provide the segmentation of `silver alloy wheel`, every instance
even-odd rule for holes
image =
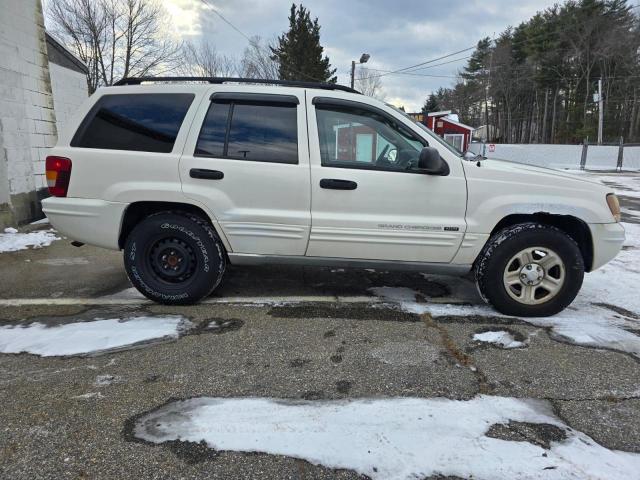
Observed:
[[[565,278],[565,267],[563,261],[557,253],[548,248],[535,246],[523,249],[511,258],[507,264],[504,271],[503,280],[506,291],[512,298],[520,303],[528,305],[535,305],[545,303],[557,295],[564,284]]]

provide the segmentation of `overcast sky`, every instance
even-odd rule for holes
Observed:
[[[333,67],[337,69],[339,83],[348,84],[351,59],[357,60],[363,52],[369,53],[371,58],[366,67],[384,70],[394,70],[442,56],[475,45],[481,37],[497,35],[509,25],[516,25],[556,2],[549,0],[310,0],[303,3],[319,21],[321,26],[321,41]],[[202,0],[163,0],[178,34],[183,39],[197,41],[204,36],[213,42],[220,53],[237,56],[241,55],[247,41],[211,11]],[[267,40],[287,30],[290,0],[206,0],[248,36],[259,35]],[[431,77],[400,75],[389,75],[382,77],[385,99],[397,105],[404,105],[407,111],[419,110],[428,94],[441,86],[451,85],[458,70],[466,63],[462,61],[423,70],[417,73],[435,75]],[[467,57],[470,51],[441,61]]]

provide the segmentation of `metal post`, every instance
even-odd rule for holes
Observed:
[[[603,141],[603,115],[604,117],[603,106],[602,83],[602,77],[598,81],[598,109],[599,113],[598,130],[598,145],[602,145]]]
[[[582,152],[581,156],[580,165],[580,170],[584,170],[586,165],[587,156],[588,144],[588,138],[585,138],[583,142]]]
[[[623,162],[623,155],[624,149],[623,138],[621,135],[619,142],[619,148],[618,153],[616,170],[620,171],[622,170]]]
[[[356,62],[354,61],[352,61],[351,70],[351,79],[350,84],[352,89],[354,88],[355,74],[355,68]]]

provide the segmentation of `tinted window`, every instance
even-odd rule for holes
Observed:
[[[187,111],[194,97],[192,94],[122,94],[120,95],[106,95],[100,98],[85,119],[71,142],[71,146],[78,147],[155,152],[167,153],[171,151]]]
[[[208,111],[200,133],[196,147],[195,154],[218,157],[224,157],[224,150],[227,126],[228,116],[230,105],[229,103],[212,103]]]
[[[242,160],[295,164],[298,163],[297,128],[297,108],[295,104],[232,101],[230,105],[226,103],[213,102],[206,116],[197,144],[195,154]],[[231,121],[227,122],[227,113],[231,114]]]
[[[316,111],[320,142],[321,161],[323,166],[332,166],[352,168],[367,168],[387,170],[408,170],[417,164],[418,157],[424,143],[403,127],[398,125],[392,120],[381,114],[365,109],[334,106],[316,105]]]

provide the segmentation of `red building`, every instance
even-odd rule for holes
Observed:
[[[459,122],[458,116],[450,111],[441,111],[424,114],[410,114],[413,118],[422,123],[452,145],[463,152],[467,150],[471,141],[474,128]]]

